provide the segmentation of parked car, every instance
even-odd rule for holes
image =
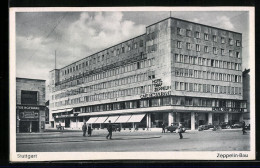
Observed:
[[[209,124],[207,125],[200,125],[198,128],[199,131],[211,129],[212,128],[213,130],[214,126],[215,125]]]
[[[235,123],[230,127],[235,128],[242,128],[242,122],[237,122]]]
[[[230,129],[231,127],[229,123],[227,122],[222,122],[218,125],[223,129]]]
[[[171,132],[171,133],[175,131],[176,131],[177,127],[178,129],[179,123],[172,123],[171,126],[168,126],[165,128],[167,132]],[[183,134],[186,130],[186,129],[183,125],[183,130],[182,128]]]

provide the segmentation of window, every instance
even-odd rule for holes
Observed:
[[[213,35],[213,41],[216,42],[217,42],[217,36],[215,35]]]
[[[179,82],[175,82],[175,90],[180,90],[180,86]]]
[[[224,44],[225,42],[225,38],[223,37],[221,37],[221,43]]]
[[[189,57],[190,56],[186,55],[184,57],[184,63],[189,63]]]
[[[223,49],[221,49],[221,55],[224,56],[225,50]]]
[[[234,41],[233,43],[233,39],[229,39],[229,45],[233,45]]]
[[[177,48],[181,49],[182,47],[182,43],[179,41],[177,41]]]
[[[122,53],[125,53],[125,48],[123,46],[121,50],[122,50]]]
[[[29,91],[21,90],[21,104],[32,104],[37,105],[38,103],[38,92],[36,91]]]
[[[223,68],[223,61],[219,61],[219,68]]]
[[[184,55],[180,54],[180,62],[184,63]]]
[[[239,47],[241,46],[241,44],[239,40],[236,40],[236,46]]]
[[[233,55],[233,51],[231,50],[229,50],[229,56],[232,57]]]
[[[215,47],[213,47],[213,54],[217,54],[217,48]]]
[[[188,30],[186,30],[186,35],[187,37],[191,37],[191,30],[186,29]]]
[[[140,42],[139,46],[142,47],[143,47],[143,40],[140,40]]]
[[[204,36],[204,40],[208,41],[209,35],[205,33]]]
[[[131,46],[128,46],[128,51],[132,50],[131,49]]]
[[[198,44],[196,44],[196,51],[199,52],[200,50],[200,45]]]
[[[188,43],[185,45],[187,46],[187,50],[191,50],[191,45],[192,44]]]
[[[191,69],[189,69],[189,77],[193,77],[193,70]]]
[[[136,50],[137,46],[137,43],[134,43],[134,47]]]
[[[180,58],[179,54],[175,54],[175,62],[180,62]]]
[[[236,52],[236,58],[242,58],[240,56],[240,52]]]
[[[201,65],[202,65],[202,58],[200,56],[198,59],[198,64]]]
[[[208,46],[204,46],[204,52],[207,53],[209,52]]]
[[[177,27],[177,34],[180,35],[181,35],[181,28]]]
[[[200,32],[196,31],[195,33],[195,37],[198,38],[200,38]]]

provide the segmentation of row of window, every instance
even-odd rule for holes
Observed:
[[[83,107],[80,107],[80,112],[84,113],[93,112],[105,111],[118,110],[126,109],[145,108],[150,107],[167,106],[171,105],[178,106],[185,106],[206,107],[211,107],[230,108],[234,108],[233,110],[241,108],[246,108],[246,102],[244,101],[229,100],[217,99],[202,98],[186,97],[181,97],[176,96],[172,97],[166,97],[160,98],[146,99],[136,100],[121,102],[98,105],[95,105]]]
[[[221,81],[232,82],[241,83],[242,81],[242,76],[240,75],[235,75],[231,74],[221,73],[206,71],[197,70],[181,68],[174,68],[175,72],[175,76],[187,77],[196,78],[204,79],[215,80]]]
[[[79,94],[93,92],[91,91],[106,89],[115,87],[124,85],[129,84],[146,81],[147,80],[155,79],[155,72],[153,71],[149,71],[148,73],[144,73],[136,75],[126,77],[117,79],[112,81],[109,81],[93,85],[85,87],[80,87],[82,88],[75,89],[61,93],[55,95],[55,99],[57,99],[65,97],[72,95],[76,95]]]
[[[64,83],[55,87],[55,89],[56,91],[71,87],[82,84],[88,82],[96,81],[102,79],[109,77],[115,76],[120,74],[138,70],[139,69],[141,69],[152,66],[156,63],[155,62],[154,58],[150,59],[148,59],[141,61],[133,63],[118,67],[119,68],[110,69],[110,70],[95,74],[83,77],[79,79],[74,80],[70,82]],[[70,77],[74,79],[74,75]],[[66,80],[65,78],[64,80]],[[80,74],[81,76],[81,73]]]
[[[210,47],[208,46],[204,46],[204,52],[207,53],[213,53],[214,55],[218,55],[218,51],[222,51],[220,52],[223,57],[224,55],[225,57],[226,53],[225,49],[221,48],[220,50],[216,47],[212,47],[212,48],[211,52],[209,49]],[[233,50],[228,50],[228,56],[233,57],[235,53],[235,57],[237,58],[241,58],[240,53],[240,52],[234,52]],[[196,52],[200,52],[201,50],[201,46],[203,45],[198,44],[194,44],[196,51]],[[192,44],[188,42],[186,44],[186,49],[188,50],[192,50],[193,48],[193,44]],[[183,42],[181,41],[177,41],[177,47],[178,49],[182,49],[183,47]]]
[[[89,60],[89,61],[84,62],[77,65],[75,65],[72,67],[70,67],[62,71],[62,75],[66,75],[79,70],[82,68],[86,67],[90,65],[95,64],[99,62],[104,61],[105,59],[109,59],[109,55],[113,56],[117,56],[121,54],[122,53],[128,52],[132,50],[133,49],[137,49],[138,44],[136,41],[133,46],[123,46],[120,48],[114,50],[109,53],[109,51],[107,51],[106,58],[105,57],[105,55],[94,57],[94,58]],[[139,45],[139,47],[143,47],[144,45],[144,44],[143,40],[140,40]]]
[[[212,41],[217,43],[219,41],[222,43],[220,44],[225,44],[227,40],[230,46],[233,46],[234,44],[234,39],[225,37],[219,37],[216,35],[212,35],[211,38],[212,36]],[[188,37],[192,37],[192,31],[188,29],[182,29],[182,28],[177,27],[177,35],[180,35],[185,36],[185,30],[186,30],[186,36]],[[198,39],[201,39],[201,33],[199,31],[195,31],[194,33],[194,37]],[[210,37],[211,36],[207,33],[204,33],[204,38],[202,38],[206,41],[209,41]],[[239,40],[235,40],[235,45],[238,47],[242,46],[241,45],[241,41]]]
[[[242,93],[242,88],[240,87],[222,86],[218,85],[204,84],[192,83],[184,82],[180,82],[176,81],[175,84],[175,90],[180,91],[187,91],[196,92],[211,93],[215,93],[237,95],[241,95]]]
[[[220,68],[234,70],[238,70],[238,71],[242,70],[242,66],[241,63],[237,63],[233,62],[218,60],[214,59],[202,58],[204,57],[191,56],[180,54],[175,54],[175,62],[179,63],[183,63],[197,65],[212,67],[216,68]]]

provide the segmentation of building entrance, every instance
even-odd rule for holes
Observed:
[[[39,132],[39,122],[37,121],[20,121],[19,131],[20,133],[33,132]]]
[[[65,121],[65,128],[69,128],[70,126],[70,118],[66,118]]]

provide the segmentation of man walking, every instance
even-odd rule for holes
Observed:
[[[162,123],[162,133],[165,133],[165,125],[166,124]]]
[[[82,127],[83,135],[85,137],[87,129],[87,126],[85,120],[84,123]]]
[[[92,129],[89,123],[88,128],[88,134],[90,137],[92,133]]]
[[[182,138],[183,140],[182,131],[183,133],[183,128],[182,124],[179,124],[178,128],[178,132],[181,140]]]
[[[112,138],[112,127],[111,120],[109,120],[108,127],[107,126],[108,134],[106,137],[107,140],[109,136],[111,140]]]

